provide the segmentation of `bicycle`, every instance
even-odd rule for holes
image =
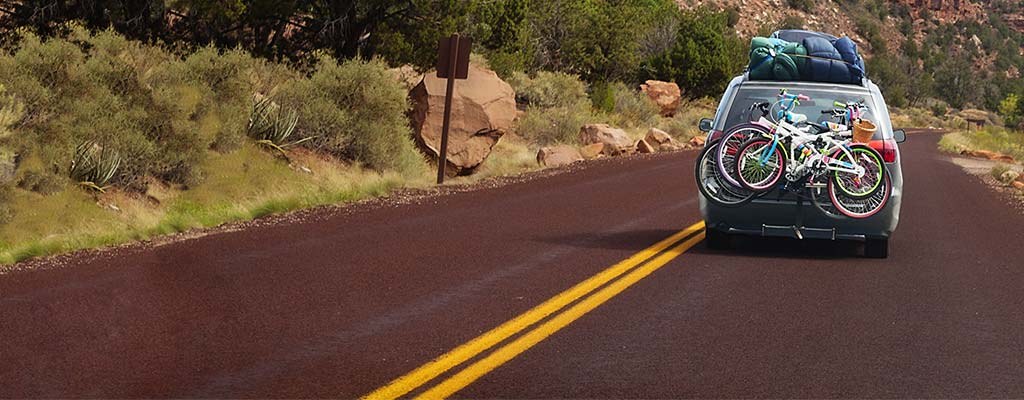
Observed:
[[[808,96],[788,94],[784,89],[780,94],[782,106],[779,112],[779,120],[768,133],[762,132],[749,138],[739,147],[733,158],[733,171],[740,186],[756,194],[766,192],[775,187],[785,174],[787,182],[785,189],[794,190],[791,184],[800,183],[806,188],[812,189],[811,199],[819,209],[831,216],[837,215],[821,206],[821,183],[818,179],[824,179],[830,202],[840,215],[853,218],[867,218],[882,209],[887,201],[888,195],[880,199],[875,196],[879,191],[889,193],[891,186],[881,157],[875,150],[864,144],[851,143],[852,132],[840,124],[826,125],[807,122],[804,115],[792,113],[792,108],[800,102],[809,100]],[[838,106],[846,106],[847,115],[855,122],[860,117],[860,109],[855,105],[834,103]],[[804,129],[798,128],[796,123],[803,123],[807,125]],[[720,144],[718,151],[723,152]],[[720,163],[719,168],[726,166]]]

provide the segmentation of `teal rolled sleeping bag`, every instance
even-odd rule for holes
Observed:
[[[800,78],[800,72],[805,61],[802,56],[806,56],[806,51],[801,44],[788,42],[778,39],[759,37],[754,37],[751,42],[750,63],[748,69],[750,79],[757,80],[774,80],[779,81],[796,80]]]

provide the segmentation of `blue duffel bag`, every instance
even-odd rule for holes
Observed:
[[[859,79],[854,80],[848,65],[840,53],[827,38],[815,36],[804,37],[803,44],[809,56],[802,72],[803,79],[812,81],[838,83],[859,83]]]
[[[833,45],[839,53],[850,69],[851,79],[858,82],[865,76],[865,68],[864,63],[858,52],[856,43],[848,37],[843,37],[833,41]]]

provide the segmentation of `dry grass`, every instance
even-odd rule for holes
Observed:
[[[202,228],[315,206],[353,201],[387,194],[396,188],[427,186],[430,180],[426,174],[403,176],[393,172],[381,173],[355,166],[343,164],[312,153],[293,154],[291,165],[248,144],[238,151],[227,154],[211,153],[204,162],[204,171],[212,171],[197,186],[187,189],[154,186],[147,196],[116,191],[98,196],[72,187],[54,195],[44,195],[16,188],[12,202],[16,212],[11,222],[0,226],[0,264],[9,264],[29,258],[89,248],[113,245],[196,228]]]
[[[957,131],[944,135],[939,142],[939,148],[944,151],[952,153],[959,153],[964,150],[985,150],[1013,156],[1016,160],[1024,160],[1024,132],[1014,131],[998,127],[987,127],[982,129],[969,131]]]

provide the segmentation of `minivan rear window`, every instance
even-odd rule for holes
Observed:
[[[833,103],[837,101],[842,103],[859,102],[863,101],[866,107],[863,111],[863,117],[875,123],[879,129],[875,135],[875,139],[891,138],[891,128],[887,117],[888,113],[879,109],[872,96],[868,92],[839,91],[816,89],[789,89],[790,94],[801,94],[810,97],[810,101],[802,101],[793,111],[807,116],[809,121],[821,122],[830,121],[830,115],[821,112],[834,109]],[[738,124],[758,119],[761,115],[759,111],[754,111],[752,116],[750,109],[753,104],[760,102],[769,102],[773,104],[779,101],[778,95],[783,87],[778,88],[762,87],[745,87],[741,86],[736,92],[725,117],[726,122],[723,128],[726,130]],[[778,110],[779,106],[775,105],[772,110]]]

